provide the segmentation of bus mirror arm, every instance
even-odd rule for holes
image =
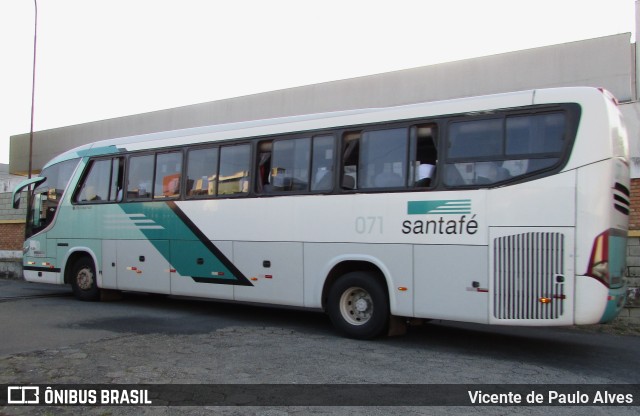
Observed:
[[[12,196],[12,205],[13,209],[17,209],[20,207],[21,197],[21,193],[23,189],[31,185],[37,186],[46,180],[46,177],[33,177],[35,178],[28,179],[20,183],[14,190]]]

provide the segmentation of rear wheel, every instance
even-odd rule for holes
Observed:
[[[382,335],[387,329],[389,321],[389,303],[386,287],[377,280],[372,274],[364,272],[351,272],[338,279],[330,289],[327,306],[329,316],[333,324],[340,332],[349,337],[359,339],[370,339]]]
[[[71,273],[71,282],[73,293],[77,299],[85,301],[93,301],[98,300],[100,294],[100,290],[97,285],[95,266],[92,260],[87,257],[82,257],[73,264]]]

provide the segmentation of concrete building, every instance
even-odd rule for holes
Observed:
[[[9,174],[9,165],[4,164],[0,164],[0,277],[15,277],[20,275],[22,270],[20,260],[22,253],[22,243],[24,232],[24,226],[26,211],[24,208],[18,210],[14,210],[11,205],[10,198],[12,189],[25,178],[23,177]]]
[[[20,182],[25,178],[19,175],[14,175],[9,173],[9,165],[5,164],[0,164],[0,194],[8,192],[11,192],[14,187]]]
[[[636,43],[631,43],[631,34],[625,33],[604,37],[465,60],[311,85],[210,102],[35,132],[34,137],[33,166],[37,172],[47,161],[63,151],[86,143],[104,139],[162,131],[224,123],[329,111],[398,105],[538,88],[568,86],[585,86],[604,87],[617,97],[626,119],[631,141],[632,167],[632,205],[630,241],[629,275],[633,285],[640,286],[640,105],[639,101],[640,71],[640,52]],[[27,174],[29,133],[11,136],[10,153],[10,172],[14,174]],[[15,231],[16,225],[0,215],[0,235]],[[636,2],[636,33],[640,33],[640,2]]]
[[[459,61],[287,89],[164,110],[36,132],[34,136],[34,168],[38,169],[47,161],[64,150],[89,142],[109,138],[223,123],[348,109],[390,106],[537,88],[584,85],[607,88],[621,101],[632,131],[638,131],[637,84],[636,45],[630,43],[630,33]],[[25,133],[11,138],[10,163],[12,173],[23,173],[27,171],[29,134]]]
[[[13,175],[9,173],[9,165],[4,164],[0,164],[0,252],[8,250],[14,251],[21,250],[24,233],[24,226],[26,211],[24,208],[18,210],[12,209],[11,198],[11,192],[21,181],[25,179],[23,176]],[[6,257],[6,252],[4,255],[0,254],[0,258]],[[0,274],[2,269],[0,266]],[[15,256],[12,253],[11,257]]]

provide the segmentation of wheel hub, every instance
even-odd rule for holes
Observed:
[[[363,312],[367,310],[369,306],[367,301],[363,298],[359,298],[355,303],[355,309],[359,312]]]
[[[364,289],[357,287],[352,287],[343,293],[340,300],[340,310],[343,317],[346,321],[353,325],[362,325],[368,322],[371,318],[373,314],[373,301],[370,294]]]
[[[88,269],[86,268],[79,271],[77,277],[77,283],[79,288],[83,290],[90,290],[93,284],[93,273]]]

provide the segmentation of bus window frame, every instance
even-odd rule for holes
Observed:
[[[411,128],[415,125],[412,123],[402,123],[397,125],[392,125],[382,124],[384,125],[371,126],[360,131],[360,136],[358,139],[358,162],[357,169],[358,177],[361,176],[361,170],[363,165],[362,154],[362,145],[366,134],[369,133],[380,132],[392,130],[404,130],[404,153],[402,185],[380,186],[373,186],[361,187],[358,182],[357,190],[365,193],[374,192],[383,192],[391,190],[403,191],[409,189],[409,181],[410,169],[409,167],[410,163],[409,159],[411,155]]]
[[[218,162],[216,182],[216,195],[211,198],[215,199],[238,198],[250,197],[252,193],[252,189],[254,178],[254,174],[255,166],[254,168],[255,152],[254,145],[255,141],[247,138],[243,138],[237,141],[224,141],[216,143],[219,149],[218,158]],[[247,192],[242,192],[227,194],[220,194],[220,169],[222,165],[222,149],[232,147],[242,146],[243,145],[249,145],[249,152],[248,175],[245,177],[249,180]]]
[[[558,173],[567,163],[576,138],[581,112],[580,105],[573,103],[535,105],[514,109],[508,108],[489,111],[432,116],[395,121],[337,126],[333,128],[293,132],[282,134],[259,136],[172,146],[150,150],[143,150],[93,157],[89,159],[75,187],[81,186],[92,162],[104,159],[123,158],[123,197],[115,201],[76,201],[76,189],[71,198],[72,204],[89,204],[172,201],[179,200],[187,201],[209,199],[254,198],[307,195],[341,195],[410,192],[436,192],[493,188],[526,182]],[[547,113],[562,113],[565,118],[565,142],[561,151],[553,155],[559,160],[550,166],[501,181],[488,184],[447,185],[445,170],[448,164],[468,162],[463,158],[448,159],[450,130],[451,124],[468,120],[500,119],[503,131],[502,155],[506,155],[506,124],[509,117],[541,115]],[[365,132],[404,129],[407,133],[405,176],[403,186],[362,188],[349,189],[344,187],[345,152],[349,138],[358,142],[358,150]],[[308,186],[306,190],[275,192],[260,192],[256,183],[260,180],[258,170],[261,144],[293,139],[311,138],[309,159]],[[219,183],[220,166],[223,147],[249,145],[248,191],[231,194],[220,194]],[[216,184],[215,195],[189,195],[188,186],[189,153],[201,149],[217,149]],[[416,162],[418,139],[412,131],[429,124],[435,127],[433,142],[437,157],[435,172],[430,184],[425,187],[416,187],[413,176],[417,168],[411,165]],[[179,194],[171,197],[153,198],[157,168],[158,154],[178,152],[182,154],[182,163]],[[314,144],[316,137],[332,137],[333,164],[331,189],[312,190]],[[151,196],[147,198],[132,198],[128,195],[127,186],[133,157],[153,156],[153,170]],[[506,159],[494,156],[477,158],[476,162],[515,160],[512,154]],[[528,160],[544,159],[543,155],[529,155]],[[358,154],[357,175],[360,163]]]
[[[127,156],[123,155],[111,155],[107,155],[89,158],[85,165],[72,193],[70,201],[72,205],[88,205],[111,204],[122,203],[127,191],[124,188],[124,183],[126,180],[126,176]],[[82,192],[82,188],[95,163],[102,161],[110,161],[109,186],[109,193],[110,191],[114,173],[113,170],[113,164],[116,159],[120,159],[118,166],[122,171],[122,182],[123,188],[120,189],[122,195],[119,199],[116,192],[116,198],[113,200],[109,199],[105,200],[78,201],[79,194]]]
[[[213,199],[218,198],[217,194],[218,188],[219,162],[220,164],[220,151],[221,145],[218,143],[206,143],[206,144],[191,146],[186,146],[184,149],[185,156],[183,166],[184,186],[183,184],[184,191],[182,195],[184,200],[194,200]],[[190,153],[202,150],[216,150],[215,178],[214,194],[189,195],[191,189],[187,189],[190,178],[188,177],[189,171],[190,158],[189,157]]]
[[[330,194],[334,192],[336,188],[336,182],[339,160],[338,149],[335,131],[330,131],[328,132],[322,132],[315,134],[311,134],[311,146],[309,160],[309,181],[308,194]],[[326,189],[313,189],[314,170],[316,167],[314,163],[315,149],[316,138],[325,138],[327,137],[331,137],[331,150],[332,154],[331,163],[331,169],[328,173],[332,175],[330,188]]]
[[[156,201],[179,200],[183,198],[185,173],[185,147],[177,147],[175,148],[165,149],[155,152],[154,161],[154,171],[152,187],[153,188],[152,199]],[[158,158],[163,155],[168,155],[171,154],[180,154],[180,168],[178,173],[163,176],[163,181],[166,176],[178,175],[178,192],[172,195],[156,195],[156,191],[158,170]]]
[[[271,142],[270,158],[270,162],[269,164],[271,172],[276,168],[273,165],[276,144],[287,141],[304,140],[308,140],[309,147],[309,151],[307,155],[307,166],[306,185],[305,189],[295,190],[279,190],[265,191],[264,190],[258,195],[265,196],[275,196],[298,195],[302,195],[310,193],[311,183],[310,184],[312,158],[313,152],[313,137],[311,134],[307,135],[301,134],[289,137],[278,137],[271,140],[264,140],[257,142],[260,144],[268,142]],[[258,160],[259,154],[256,154],[255,161],[257,165],[261,160]],[[273,178],[273,173],[268,175]],[[292,176],[292,181],[296,177]],[[292,154],[296,154],[294,150]],[[273,186],[275,185],[271,184],[269,185]],[[254,188],[257,183],[256,181]]]
[[[259,197],[273,197],[282,196],[305,195],[331,194],[335,192],[336,174],[336,170],[339,164],[337,156],[337,130],[331,130],[329,131],[313,131],[303,132],[296,134],[276,136],[277,137],[258,138],[254,140],[255,146],[255,151],[253,160],[254,172],[254,179],[250,196]],[[259,173],[260,155],[267,152],[260,151],[262,147],[269,147],[270,158],[269,165],[271,170],[272,164],[274,148],[275,143],[278,142],[298,139],[309,139],[310,144],[309,149],[307,169],[307,186],[305,190],[301,190],[281,191],[277,190],[271,191],[259,190],[258,181],[262,180]],[[316,138],[331,137],[331,150],[333,154],[331,161],[331,186],[329,189],[313,190],[313,177],[315,146]]]
[[[574,146],[578,131],[581,109],[579,105],[574,103],[553,104],[537,105],[523,108],[494,110],[489,112],[461,114],[443,119],[445,128],[441,133],[441,157],[437,167],[442,173],[436,190],[443,191],[486,189],[518,184],[538,179],[559,173],[568,162],[571,152]],[[559,152],[553,154],[549,153],[530,154],[527,160],[542,160],[556,158],[556,162],[549,166],[503,180],[485,184],[449,185],[445,179],[447,166],[462,163],[502,162],[515,160],[523,160],[525,155],[507,155],[506,151],[507,139],[507,118],[512,117],[532,116],[563,113],[565,120],[565,128],[564,132],[565,142]],[[500,119],[502,127],[502,154],[503,158],[495,156],[482,157],[474,159],[464,158],[449,158],[451,124],[469,120],[478,121],[489,119]],[[519,159],[515,156],[524,156]]]
[[[412,123],[409,127],[409,147],[408,166],[407,187],[408,191],[414,191],[419,192],[432,191],[438,188],[441,176],[442,164],[442,142],[441,125],[438,120],[430,120],[419,123]],[[418,151],[420,138],[419,133],[420,128],[431,128],[431,139],[435,152],[435,160],[433,164],[433,171],[429,180],[429,184],[425,186],[418,185],[418,182],[427,178],[416,180],[417,172],[420,165],[415,163],[418,162]]]

